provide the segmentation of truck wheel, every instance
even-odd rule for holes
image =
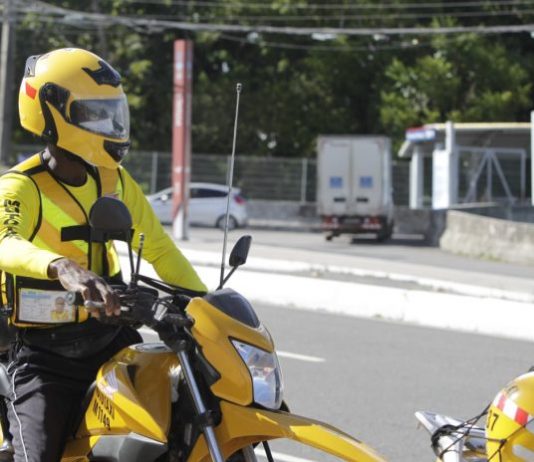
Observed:
[[[378,233],[377,236],[377,242],[384,242],[390,239],[393,233],[393,224],[387,226],[383,231]]]
[[[377,242],[384,242],[390,239],[391,237],[391,233],[385,233],[381,234],[378,234],[377,237]]]

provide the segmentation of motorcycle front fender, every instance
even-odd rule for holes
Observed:
[[[343,460],[357,462],[384,462],[383,458],[370,447],[330,425],[304,417],[281,411],[270,411],[236,405],[225,401],[221,402],[222,420],[215,430],[218,442],[225,458],[242,448],[263,441],[281,438],[291,439],[328,453]],[[200,437],[187,462],[206,462],[211,459],[203,437]]]

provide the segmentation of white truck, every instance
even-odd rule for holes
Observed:
[[[327,241],[341,234],[354,234],[371,233],[376,235],[377,240],[384,241],[392,236],[393,226],[391,140],[384,136],[348,136],[332,135],[318,137],[318,158],[317,167],[318,177],[317,198],[318,212],[322,219],[322,225]]]

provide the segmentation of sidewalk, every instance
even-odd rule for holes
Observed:
[[[534,267],[473,259],[455,255],[422,244],[423,240],[408,236],[395,235],[393,240],[384,244],[378,244],[373,240],[360,240],[351,245],[349,237],[341,237],[326,243],[323,234],[259,229],[239,229],[229,233],[228,253],[238,237],[244,234],[252,234],[253,241],[246,270],[267,271],[336,280],[349,280],[371,284],[399,286],[410,288],[507,299],[517,301],[534,302]],[[193,263],[220,267],[223,233],[219,231],[192,227],[189,241],[178,241],[178,246],[186,252]]]

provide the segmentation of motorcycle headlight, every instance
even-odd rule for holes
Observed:
[[[258,404],[267,408],[275,410],[279,409],[282,403],[283,397],[283,381],[280,367],[276,353],[270,353],[248,344],[232,339],[232,343],[248,368],[253,382],[253,389],[254,401]]]

